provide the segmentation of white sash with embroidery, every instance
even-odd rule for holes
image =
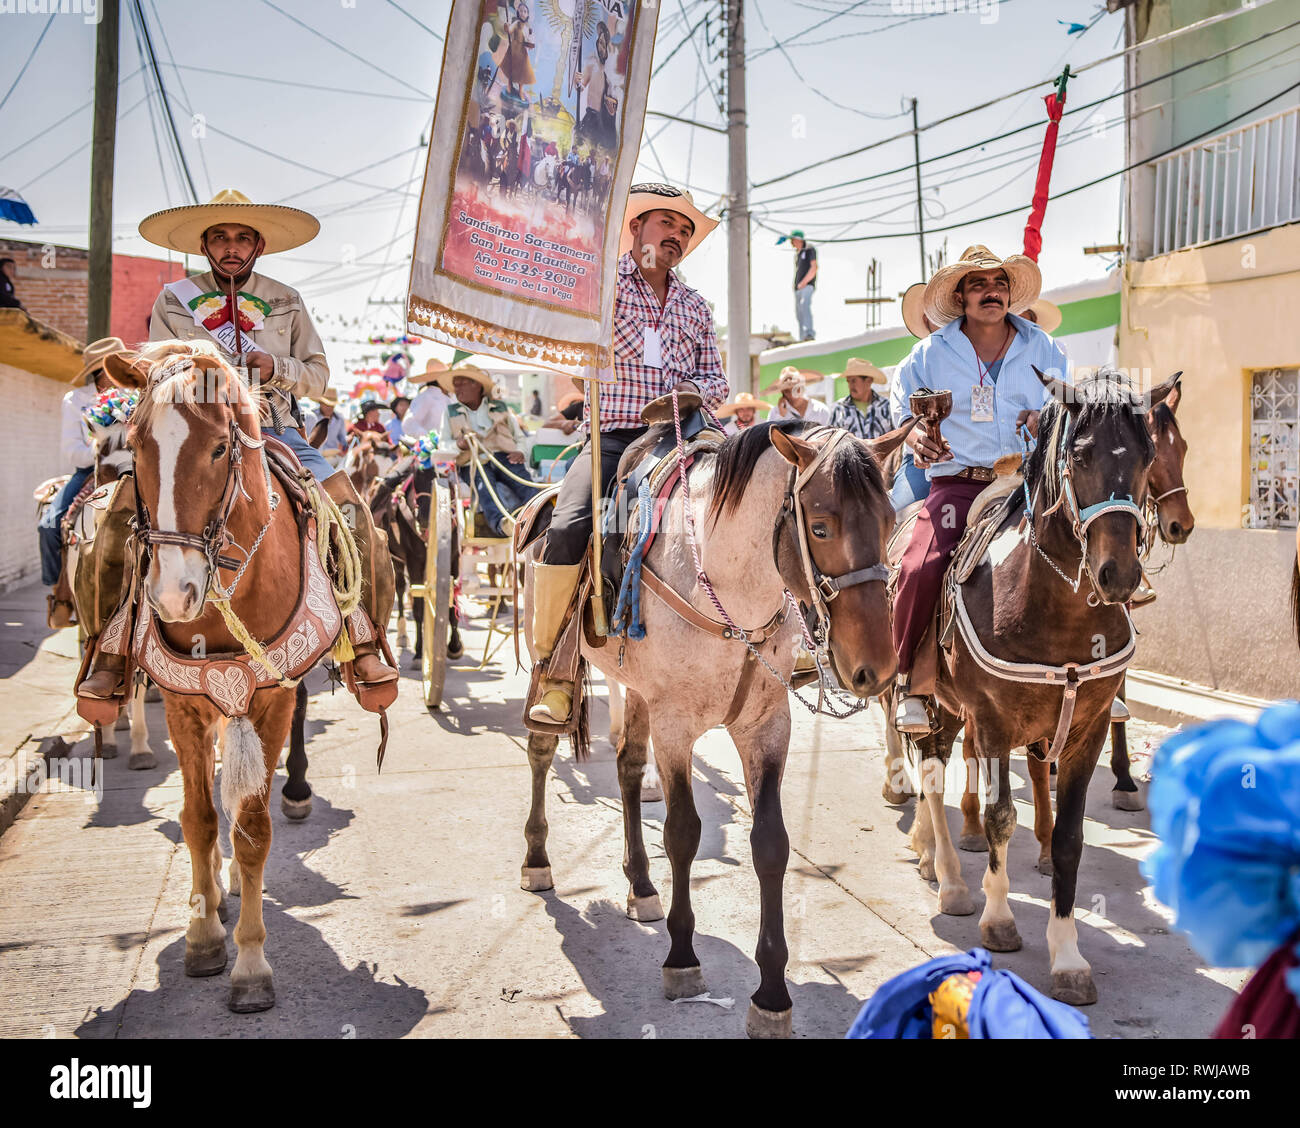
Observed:
[[[173,294],[190,313],[195,324],[218,342],[227,353],[237,357],[235,326],[229,319],[214,329],[204,325],[205,320],[222,309],[226,303],[228,296],[217,291],[204,292],[188,277],[166,284],[165,288]],[[234,316],[242,315],[252,323],[252,330],[242,330],[239,337],[245,352],[262,351],[248,334],[261,328],[270,309],[269,304],[253,295],[241,291],[237,293],[238,306]]]

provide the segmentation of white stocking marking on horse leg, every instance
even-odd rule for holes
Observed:
[[[1058,917],[1054,900],[1053,899],[1046,933],[1051,960],[1051,969],[1053,973],[1073,971],[1090,971],[1090,965],[1082,956],[1078,948],[1076,923],[1073,912],[1067,917]]]
[[[935,869],[940,886],[939,895],[940,911],[948,915],[968,915],[974,911],[974,903],[962,876],[960,859],[949,832],[942,788],[942,764],[936,759],[941,768],[933,774],[937,777],[937,786],[932,786],[928,779],[925,784],[925,804],[929,810],[935,844]]]
[[[992,924],[1013,921],[1013,915],[1008,899],[1010,884],[1006,863],[1009,843],[1004,842],[991,848],[989,854],[989,865],[982,882],[982,887],[986,896],[986,905],[980,920],[981,927]],[[993,867],[996,861],[997,867],[996,873]]]

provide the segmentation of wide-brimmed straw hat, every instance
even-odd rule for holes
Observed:
[[[633,219],[655,210],[666,210],[685,215],[694,225],[693,235],[683,250],[683,260],[717,227],[718,220],[711,218],[697,208],[690,192],[663,183],[644,183],[631,186],[623,221],[619,252],[620,256],[633,249],[633,237],[630,230],[630,224]]]
[[[924,298],[926,287],[926,282],[916,282],[904,292],[901,302],[901,312],[903,323],[911,335],[919,339],[927,338],[932,331],[926,324]]]
[[[715,413],[718,418],[725,418],[733,416],[741,409],[748,408],[764,411],[771,411],[771,405],[748,392],[740,392],[731,400],[721,406]]]
[[[87,345],[82,349],[83,366],[71,383],[82,384],[92,372],[103,367],[107,358],[116,354],[131,352],[119,337],[105,337]]]
[[[932,323],[941,327],[963,315],[963,305],[955,290],[961,279],[971,272],[1000,269],[1006,271],[1010,284],[1009,310],[1026,309],[1036,301],[1041,291],[1041,274],[1036,263],[1026,256],[1017,254],[1001,259],[983,245],[975,245],[966,249],[959,260],[939,269],[926,285],[924,293],[924,312]]]
[[[1054,303],[1042,298],[1040,298],[1023,311],[1015,309],[1011,310],[1022,317],[1031,312],[1035,315],[1033,319],[1040,328],[1049,335],[1053,334],[1060,326],[1063,320],[1063,314],[1059,306]]]
[[[427,363],[424,372],[420,374],[411,374],[406,378],[412,383],[418,385],[425,385],[438,382],[440,376],[448,371],[448,365],[443,361],[431,358]]]
[[[168,208],[146,217],[139,225],[139,234],[151,243],[185,254],[202,254],[202,234],[214,225],[225,223],[241,224],[256,230],[265,242],[264,253],[270,254],[289,250],[307,243],[319,233],[320,223],[315,217],[299,209],[273,204],[256,204],[236,189],[222,189],[208,203]]]
[[[888,377],[880,368],[862,358],[852,357],[846,362],[844,371],[835,375],[839,377],[859,376],[869,378],[873,384],[879,384],[883,385],[888,383]]]
[[[791,365],[786,365],[781,371],[777,380],[762,390],[760,394],[765,395],[779,393],[792,388],[797,384],[801,384],[806,387],[810,382],[814,382],[824,379],[824,374],[810,370],[803,370]]]
[[[455,396],[454,377],[459,376],[466,377],[474,380],[482,386],[486,396],[492,397],[494,393],[494,379],[490,374],[475,366],[465,365],[442,372],[437,378],[438,386],[451,396]]]
[[[314,398],[318,404],[327,403],[334,407],[339,407],[339,398],[337,390],[332,386],[327,386],[323,392]]]

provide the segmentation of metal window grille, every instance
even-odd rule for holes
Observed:
[[[1300,368],[1275,368],[1253,372],[1251,394],[1251,485],[1246,524],[1251,528],[1293,528],[1300,518]]]
[[[1150,164],[1155,176],[1152,256],[1233,238],[1300,220],[1300,107],[1293,108],[1174,152]]]

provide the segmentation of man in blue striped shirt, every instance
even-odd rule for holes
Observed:
[[[930,728],[924,698],[908,692],[916,647],[933,619],[947,564],[964,530],[967,514],[976,496],[994,479],[993,465],[1002,456],[1024,451],[1016,426],[1023,423],[1035,434],[1038,416],[1048,394],[1032,367],[1065,381],[1069,379],[1066,352],[1041,329],[1010,311],[1029,308],[1042,289],[1038,265],[1022,254],[1000,259],[980,244],[966,250],[960,260],[939,270],[925,287],[925,314],[938,329],[917,344],[899,368],[891,390],[891,414],[898,425],[909,412],[910,395],[923,389],[952,391],[953,407],[936,440],[921,423],[907,436],[917,467],[925,470],[931,487],[902,560],[893,613],[893,635],[899,659],[900,700],[894,723],[902,731],[924,735]]]

